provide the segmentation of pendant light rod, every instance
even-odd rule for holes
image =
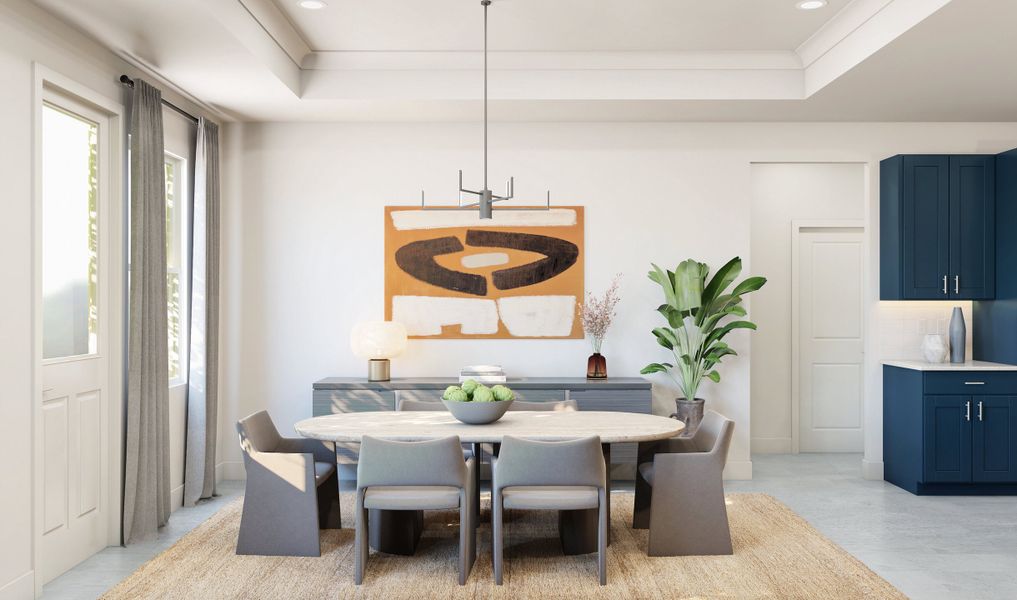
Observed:
[[[479,191],[471,190],[463,187],[462,169],[459,170],[459,206],[451,208],[434,207],[438,210],[456,210],[479,209],[479,215],[481,219],[491,219],[493,215],[493,203],[514,198],[514,177],[510,177],[507,183],[505,196],[495,195],[489,188],[489,121],[488,54],[488,7],[492,4],[492,0],[479,0],[484,10],[483,21],[483,165],[483,188]],[[464,203],[462,198],[464,193],[478,197],[475,202]],[[424,191],[421,190],[421,209],[430,209],[426,206]],[[550,210],[550,191],[547,191],[547,209]],[[534,210],[518,208],[509,210]]]

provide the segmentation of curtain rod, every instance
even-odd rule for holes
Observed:
[[[196,124],[200,121],[198,118],[181,108],[166,99],[162,99],[161,101],[164,105],[190,120],[191,121]],[[134,81],[128,76],[124,74],[120,76],[119,81],[120,79],[121,84],[132,89],[134,88]]]

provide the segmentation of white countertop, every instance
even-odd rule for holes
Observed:
[[[1017,371],[1017,365],[1006,364],[981,361],[969,361],[962,363],[952,363],[948,362],[940,363],[930,363],[925,361],[911,360],[884,360],[883,364],[887,366],[891,366],[921,371]]]

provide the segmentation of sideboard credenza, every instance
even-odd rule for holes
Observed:
[[[381,411],[394,411],[399,398],[439,402],[446,387],[460,383],[454,378],[397,378],[384,382],[369,382],[361,378],[328,377],[313,383],[312,415],[316,416],[346,412]],[[517,399],[532,402],[575,400],[580,410],[629,412],[651,414],[651,383],[641,378],[610,378],[602,380],[589,380],[585,378],[510,378],[505,384],[515,392]],[[613,444],[611,453],[612,464],[620,466],[612,470],[614,478],[633,477],[636,457],[636,444]],[[358,451],[355,445],[340,445],[337,449],[341,466],[356,464]]]

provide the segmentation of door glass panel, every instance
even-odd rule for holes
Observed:
[[[47,104],[42,109],[42,225],[43,357],[47,359],[94,354],[97,348],[98,320],[98,150],[97,146],[98,124]]]

